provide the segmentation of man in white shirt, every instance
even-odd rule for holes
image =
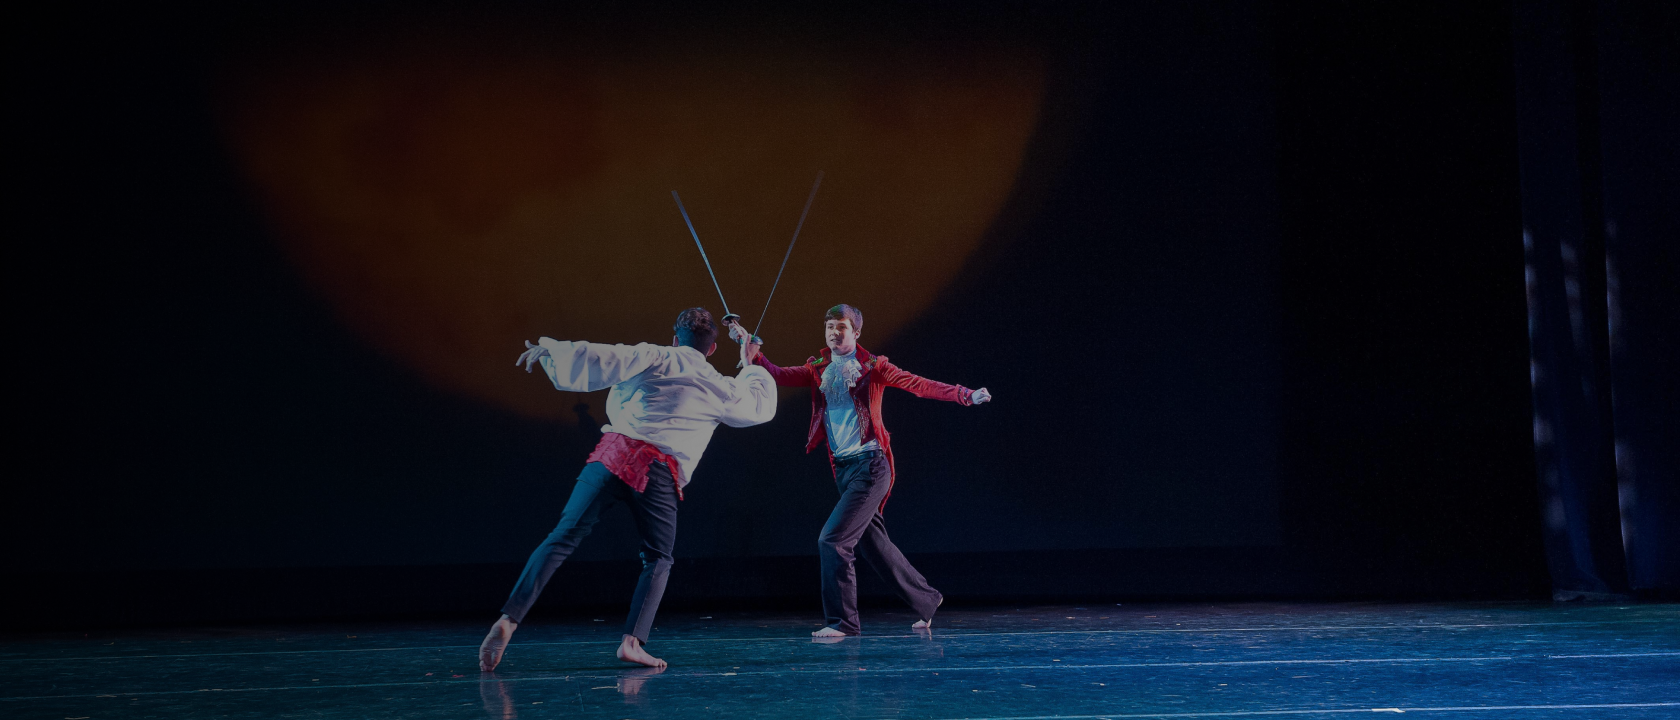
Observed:
[[[516,362],[529,372],[539,363],[557,390],[588,393],[610,387],[602,439],[588,460],[554,531],[532,554],[499,618],[480,646],[480,665],[483,672],[495,669],[516,627],[525,617],[553,573],[588,534],[605,506],[615,501],[629,505],[642,540],[643,571],[637,585],[617,656],[626,661],[663,669],[667,662],[649,655],[644,647],[671,568],[678,503],[718,423],[742,428],[770,421],[775,414],[776,388],[768,371],[753,364],[758,346],[749,342],[741,347],[742,370],[733,378],[721,375],[706,359],[716,348],[717,327],[708,311],[693,307],[678,315],[671,346],[611,345],[558,341],[545,337],[528,347]]]

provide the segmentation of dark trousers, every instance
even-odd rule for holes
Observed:
[[[889,538],[879,508],[890,487],[892,478],[890,464],[883,453],[875,451],[836,461],[835,472],[840,498],[818,538],[822,577],[822,598],[827,625],[848,634],[858,634],[861,630],[858,618],[855,559],[859,554],[921,618],[931,618],[942,598],[911,565]]]
[[[558,524],[547,538],[531,555],[520,577],[502,610],[513,621],[522,622],[553,573],[575,550],[582,539],[590,533],[603,509],[615,501],[629,506],[641,538],[641,557],[643,569],[634,594],[624,631],[645,643],[667,583],[676,531],[678,499],[670,471],[661,462],[649,465],[647,486],[644,492],[637,493],[600,463],[594,462],[584,467]]]

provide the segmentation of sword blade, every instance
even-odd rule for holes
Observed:
[[[778,286],[790,256],[824,176],[823,172],[819,171],[808,197],[789,245],[784,255],[784,259],[779,270],[758,322],[753,332],[755,337],[762,324],[770,303]]]
[[[731,314],[722,293],[716,277],[702,244],[686,211],[677,192],[673,190],[672,195],[695,242],[713,282],[724,308],[726,316]]]

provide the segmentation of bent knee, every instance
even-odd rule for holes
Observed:
[[[562,525],[552,531],[546,540],[546,544],[574,546],[591,533],[592,526],[586,525]]]
[[[818,539],[818,549],[820,554],[847,554],[851,552],[855,543],[845,543],[840,537],[830,536],[825,534]]]

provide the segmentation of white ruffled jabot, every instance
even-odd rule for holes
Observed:
[[[831,401],[837,397],[845,397],[851,388],[855,387],[862,374],[861,364],[856,360],[855,353],[849,355],[833,355],[831,364],[824,371],[820,385],[820,389]]]

